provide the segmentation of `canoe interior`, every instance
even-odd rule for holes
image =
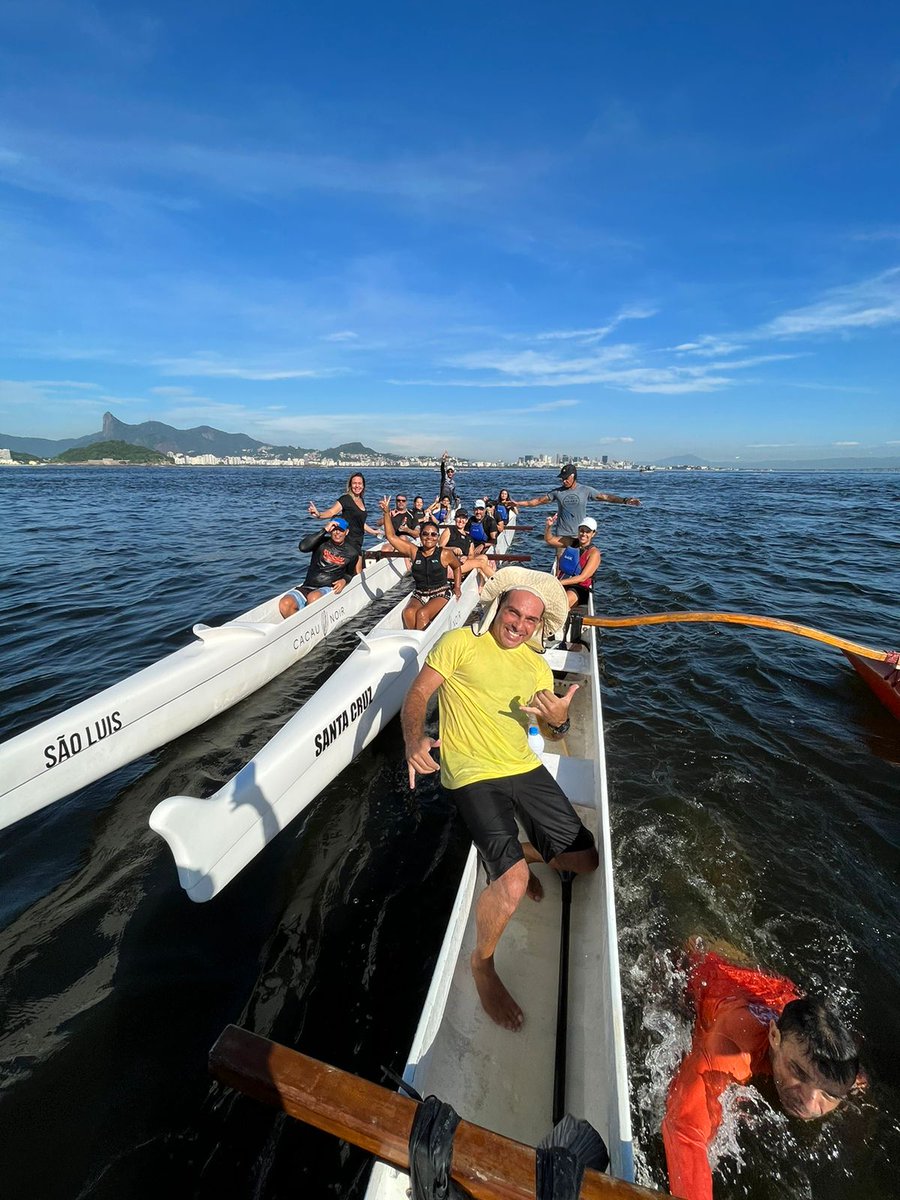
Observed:
[[[496,958],[499,974],[523,1008],[526,1024],[517,1034],[497,1027],[481,1009],[468,965],[475,939],[473,901],[486,882],[472,849],[404,1075],[423,1096],[432,1093],[452,1104],[462,1118],[533,1146],[551,1130],[556,1026],[561,901],[558,877],[549,867],[536,867],[546,892],[540,904],[524,899],[501,939]],[[544,763],[555,774],[597,840],[601,861],[598,872],[575,879],[572,892],[566,1110],[591,1122],[608,1143],[613,1176],[634,1180],[614,905],[600,696],[594,630],[585,631],[586,650],[578,654],[548,654],[559,684],[582,683],[570,709],[572,728],[563,742],[548,744]],[[407,1195],[408,1176],[379,1162],[373,1169],[366,1200],[396,1200]]]

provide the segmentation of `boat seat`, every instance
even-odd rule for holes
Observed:
[[[587,676],[590,672],[591,665],[589,652],[587,648],[583,651],[574,651],[551,649],[544,652],[544,660],[553,672],[577,674]]]
[[[540,756],[542,763],[555,779],[572,803],[590,807],[595,807],[595,788],[596,784],[595,765],[591,760],[544,752]]]

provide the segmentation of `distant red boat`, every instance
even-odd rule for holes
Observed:
[[[896,655],[891,655],[892,661],[881,661],[865,658],[845,650],[845,655],[860,676],[884,705],[900,720],[900,668]]]

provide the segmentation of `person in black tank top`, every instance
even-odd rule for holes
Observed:
[[[411,561],[411,571],[415,589],[403,612],[404,628],[423,630],[446,604],[452,593],[458,599],[461,593],[461,577],[460,560],[456,554],[438,545],[439,528],[435,522],[426,519],[418,528],[422,546],[417,546],[396,535],[391,517],[389,496],[378,502],[384,515],[386,538],[397,552]],[[448,571],[453,575],[452,586],[448,578]]]
[[[348,524],[347,543],[358,551],[362,550],[365,531],[378,536],[381,531],[367,524],[367,510],[364,499],[365,485],[365,477],[359,472],[355,472],[348,479],[346,492],[333,504],[325,510],[319,510],[312,500],[308,506],[308,513],[316,519],[325,520],[338,516],[342,517]]]
[[[469,513],[464,509],[458,509],[455,514],[453,527],[444,529],[441,535],[440,544],[459,556],[462,574],[465,575],[475,569],[479,570],[484,578],[490,578],[496,571],[496,565],[486,554],[480,553],[468,532]]]

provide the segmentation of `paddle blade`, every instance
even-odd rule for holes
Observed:
[[[566,1114],[540,1144],[539,1149],[559,1148],[570,1152],[583,1167],[590,1168],[601,1172],[606,1170],[610,1161],[606,1144],[601,1136],[588,1121]]]

